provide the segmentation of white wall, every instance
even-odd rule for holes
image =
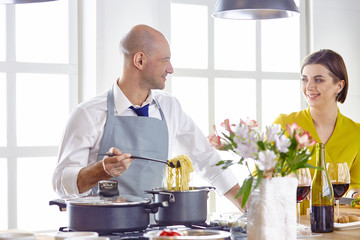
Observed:
[[[99,93],[109,89],[116,79],[121,75],[122,69],[122,59],[119,50],[119,42],[123,35],[130,30],[131,27],[138,24],[146,24],[151,26],[163,33],[166,37],[170,39],[170,0],[113,0],[98,0],[97,3],[97,82],[96,91]]]
[[[96,94],[96,79],[97,69],[96,62],[97,64],[96,47],[97,32],[96,23],[97,19],[96,8],[96,0],[78,0],[79,8],[79,31],[78,36],[79,42],[78,46],[79,54],[79,96],[79,100],[80,102],[95,96]]]
[[[347,98],[344,104],[339,104],[340,111],[346,116],[360,123],[360,66],[360,29],[359,25],[360,21],[360,0],[312,0],[311,3],[312,13],[312,17],[311,21],[313,25],[311,32],[311,40],[312,44],[311,51],[327,48],[335,51],[342,55],[347,66],[349,78],[349,89]]]
[[[121,38],[131,27],[137,24],[147,24],[161,31],[170,39],[170,0],[79,0],[80,4],[84,5],[84,23],[80,40],[85,46],[82,52],[82,61],[80,74],[84,73],[80,89],[84,89],[80,101],[93,96],[110,88],[111,84],[121,75],[122,67],[122,60],[119,51],[118,45]],[[360,61],[360,29],[357,25],[360,21],[360,0],[310,0],[311,17],[310,21],[312,25],[310,33],[311,52],[322,48],[329,48],[341,53],[347,65],[350,85],[347,99],[344,104],[338,104],[342,113],[356,121],[360,122],[360,100],[360,68],[357,67]]]

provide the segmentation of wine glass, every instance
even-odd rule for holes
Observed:
[[[339,212],[339,199],[346,193],[349,188],[350,182],[350,175],[348,166],[346,162],[342,162],[344,163],[327,163],[327,169],[329,177],[333,187],[334,193],[334,197],[336,201],[337,209],[337,213],[338,219],[340,215]]]
[[[309,169],[310,168],[302,168],[297,170],[298,179],[297,196],[297,213],[298,219],[297,217],[297,222],[300,226],[300,202],[301,202],[306,198],[310,191],[311,181],[311,175]]]

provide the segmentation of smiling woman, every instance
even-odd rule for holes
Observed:
[[[280,114],[274,122],[281,124],[284,128],[287,123],[296,122],[304,129],[310,132],[311,136],[315,139],[317,143],[322,143],[326,145],[325,158],[327,163],[338,163],[345,162],[348,164],[351,176],[350,189],[347,194],[349,198],[355,192],[359,192],[360,188],[360,140],[358,136],[360,135],[360,124],[343,115],[338,108],[338,102],[343,103],[347,97],[348,79],[347,70],[343,58],[337,53],[328,49],[324,49],[315,52],[306,57],[303,62],[301,70],[302,78],[302,92],[305,98],[308,103],[309,107],[299,112],[294,112],[290,114]],[[310,164],[315,165],[315,157],[309,160]],[[360,193],[356,193],[353,197],[357,197]],[[308,202],[304,201],[306,206]]]

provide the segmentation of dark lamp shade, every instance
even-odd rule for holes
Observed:
[[[217,0],[214,9],[212,16],[215,17],[227,19],[250,20],[255,20],[270,19],[291,17],[300,13],[294,1],[292,0]]]

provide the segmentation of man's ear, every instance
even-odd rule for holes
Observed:
[[[146,57],[144,53],[142,52],[138,52],[134,54],[133,61],[134,65],[140,70],[142,70],[144,65],[144,61],[146,60]]]

